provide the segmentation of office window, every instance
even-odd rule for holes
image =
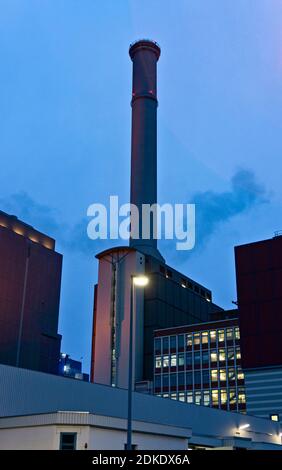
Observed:
[[[229,392],[229,401],[230,405],[232,405],[236,404],[236,390],[234,389],[230,389]]]
[[[77,433],[63,432],[61,433],[60,434],[60,450],[76,450],[76,447]]]
[[[220,369],[220,381],[226,381],[227,377],[226,376],[226,369]]]
[[[233,340],[233,328],[227,328],[226,331],[226,337],[228,341]]]
[[[175,350],[176,348],[176,336],[172,335],[174,336],[170,336],[170,349],[171,349]]]
[[[201,385],[201,372],[199,371],[195,371],[194,376],[195,385]]]
[[[279,414],[271,414],[270,417],[271,420],[274,421],[279,422],[280,419]]]
[[[204,406],[209,406],[210,404],[210,392],[208,391],[204,391],[203,394],[203,402]]]
[[[219,360],[220,362],[224,362],[226,359],[226,354],[225,349],[219,349]]]
[[[181,286],[184,288],[188,287],[187,286],[187,284],[186,279],[182,278],[181,279]]]
[[[240,347],[236,347],[236,359],[239,360],[241,359],[241,354]]]
[[[234,348],[228,348],[228,361],[234,361]]]
[[[201,391],[196,391],[195,394],[195,404],[197,405],[201,405],[202,403],[202,395]]]
[[[179,354],[178,355],[178,365],[179,367],[184,366],[184,355],[185,354],[181,353]]]
[[[225,339],[225,330],[218,330],[218,339],[219,343],[223,343]]]
[[[212,405],[214,406],[218,406],[219,400],[219,395],[218,390],[212,390]]]
[[[235,381],[236,376],[235,375],[235,369],[233,368],[229,368],[228,371],[228,378],[229,382],[231,382]]]
[[[196,285],[194,285],[194,291],[197,293],[199,293],[200,290],[198,286]]]
[[[157,353],[161,353],[161,338],[155,338],[155,352]]]
[[[163,388],[165,387],[169,387],[169,376],[168,374],[164,374],[163,377]]]
[[[164,398],[169,398],[169,394],[167,393],[166,393],[161,396]]]
[[[200,333],[194,333],[194,345],[199,345],[200,343]]]
[[[193,384],[193,377],[192,372],[187,372],[186,375],[186,385],[188,386],[192,386]]]
[[[162,363],[162,357],[160,356],[156,356],[155,361],[155,368],[159,369],[160,367],[161,369]]]
[[[170,374],[170,387],[176,387],[177,383],[177,377],[176,373],[172,373],[174,374]]]
[[[169,361],[170,363],[169,356],[167,355],[165,356],[163,356],[163,368],[168,368],[169,366]]]
[[[199,366],[200,364],[200,358],[201,360],[200,352],[196,352],[194,355],[194,367]]]
[[[166,273],[166,277],[168,278],[172,278],[172,271],[168,269],[167,269]]]
[[[191,335],[190,333],[186,335],[186,343],[187,347],[190,347],[188,348],[192,347],[192,342],[193,344],[192,337],[192,333]]]
[[[241,404],[246,402],[245,389],[243,388],[239,388],[238,391],[238,403],[242,403]]]
[[[178,347],[179,349],[183,349],[184,347],[184,335],[182,334],[180,335],[178,335]]]
[[[218,380],[218,370],[214,369],[212,370],[211,371],[211,381],[213,382],[217,382]]]
[[[193,284],[189,281],[187,281],[187,284],[188,288],[193,290]]]
[[[187,403],[193,403],[193,392],[187,392]]]
[[[235,327],[235,339],[238,340],[240,339],[240,332],[239,327]]]
[[[220,392],[220,395],[221,405],[225,405],[227,402],[227,393],[226,389],[222,389]]]
[[[177,358],[176,354],[172,354],[171,356],[171,360],[170,363],[171,367],[176,367],[177,363]]]
[[[210,359],[212,363],[217,362],[217,354],[216,350],[212,350],[210,354]]]
[[[202,332],[201,337],[202,345],[207,344],[208,342],[208,332]]]
[[[185,393],[183,392],[179,392],[178,397],[179,401],[184,402],[185,402]]]
[[[238,366],[237,371],[237,380],[244,380],[244,374],[240,366],[239,368]]]
[[[168,351],[169,347],[169,339],[168,337],[164,337],[163,340],[163,351]]]
[[[211,330],[210,333],[210,341],[211,343],[215,343],[216,341],[216,332],[215,330]]]
[[[205,297],[205,291],[202,289],[200,290],[201,296]]]
[[[155,389],[160,388],[161,388],[161,375],[159,374],[157,375],[155,375]]]
[[[203,385],[204,384],[209,384],[209,370],[205,369],[202,372]]]
[[[176,400],[177,400],[177,393],[171,393],[171,399]]]
[[[178,386],[184,386],[184,373],[182,372],[178,374]]]
[[[205,365],[209,364],[209,352],[207,351],[203,351],[202,356],[202,363]]]
[[[186,353],[186,365],[188,366],[192,366],[192,353]]]

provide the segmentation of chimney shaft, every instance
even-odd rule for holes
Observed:
[[[142,239],[142,204],[153,204],[157,203],[157,108],[158,104],[157,97],[157,64],[160,54],[160,48],[155,42],[148,40],[140,40],[130,46],[129,52],[133,65],[133,80],[132,99],[131,103],[132,109],[132,129],[131,152],[131,187],[130,202],[138,207],[139,211],[139,239],[130,238],[130,246],[135,248],[142,252],[163,260],[157,248],[157,240],[153,238],[153,225],[151,222],[151,231],[149,239]],[[131,223],[132,234],[134,232],[134,223],[132,218]]]

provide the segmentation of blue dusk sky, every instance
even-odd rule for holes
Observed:
[[[131,86],[131,63],[128,53],[129,44],[139,38],[151,38],[160,44],[162,52],[158,65],[158,182],[159,202],[183,203],[196,202],[197,234],[195,250],[188,252],[175,252],[175,243],[161,242],[160,248],[167,262],[212,290],[214,301],[225,308],[231,308],[236,296],[234,261],[234,245],[272,237],[275,230],[282,229],[282,187],[281,183],[282,127],[282,1],[273,0],[0,0],[0,62],[1,66],[0,117],[0,209],[15,215],[57,239],[57,251],[64,255],[59,331],[63,335],[62,350],[83,361],[85,371],[89,367],[92,323],[93,286],[97,279],[97,261],[94,254],[109,246],[106,242],[88,241],[86,233],[87,222],[86,209],[93,202],[108,203],[110,195],[118,195],[121,202],[128,202],[130,166]]]

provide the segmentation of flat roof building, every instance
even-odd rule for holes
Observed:
[[[0,354],[0,363],[53,373],[58,373],[58,365],[60,350],[61,337],[58,333],[58,321],[61,281],[62,255],[55,251],[55,240],[21,221],[16,217],[0,211]]]

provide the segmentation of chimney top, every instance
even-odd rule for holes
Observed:
[[[146,39],[140,39],[130,44],[129,53],[130,56],[132,60],[136,52],[141,49],[146,49],[150,50],[156,54],[158,61],[161,51],[160,47],[157,42],[152,40]]]

